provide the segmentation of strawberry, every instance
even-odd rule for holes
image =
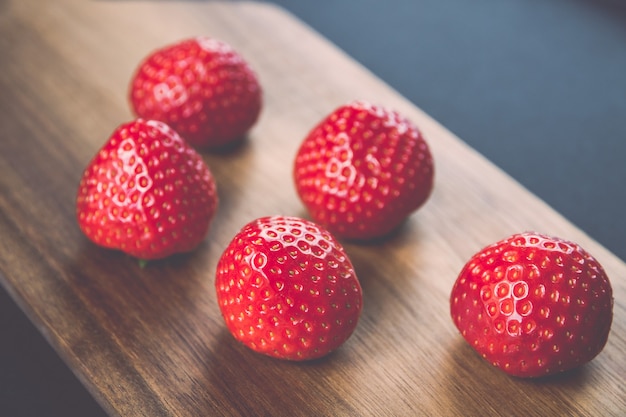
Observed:
[[[132,79],[130,86],[130,102],[136,115],[143,118],[163,121],[169,125],[193,146],[200,148],[215,148],[238,142],[256,122],[260,114],[262,103],[262,91],[256,75],[241,55],[225,42],[207,37],[196,37],[166,46],[151,53],[141,62]]]
[[[297,191],[313,220],[322,225],[340,238],[359,240],[368,240],[384,236],[395,229],[427,200],[433,187],[434,168],[431,153],[420,131],[407,119],[394,111],[360,101],[356,101],[338,108],[313,128],[304,140],[297,153],[294,166],[294,178]]]
[[[216,210],[218,200],[215,182],[211,172],[198,153],[173,130],[162,122],[138,119],[119,126],[87,166],[80,181],[77,198],[77,217],[79,226],[86,236],[98,245],[120,250],[143,260],[163,258],[175,253],[191,251],[204,239]]]
[[[298,361],[314,359],[326,355],[344,343],[354,331],[360,315],[362,304],[362,292],[352,264],[342,247],[329,232],[312,222],[294,217],[273,216],[257,219],[244,226],[228,245],[218,263],[215,283],[218,303],[227,327],[234,337],[252,350],[276,358]]]
[[[597,260],[575,243],[531,232],[512,236],[485,248],[472,257],[462,270],[451,292],[450,307],[452,319],[466,341],[485,359],[508,374],[521,377],[540,377],[573,369],[591,360],[598,355],[606,344],[613,316],[612,288],[605,272]]]

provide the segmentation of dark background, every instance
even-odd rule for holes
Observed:
[[[274,2],[290,11],[341,48],[439,122],[489,159],[622,259],[626,261],[626,218],[622,215],[626,199],[626,79],[626,2],[604,0],[358,0],[279,0]],[[0,416],[20,417],[103,416],[103,412],[4,291],[0,290]]]
[[[273,2],[284,6],[332,41],[444,126],[481,153],[622,259],[626,261],[626,218],[623,214],[626,198],[626,1],[558,0],[407,0],[311,1],[280,0]]]

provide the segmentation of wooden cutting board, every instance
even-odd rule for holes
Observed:
[[[361,416],[464,415],[619,415],[626,411],[626,265],[354,61],[286,12],[268,4],[248,2],[160,2],[3,0],[0,9],[0,281],[107,412],[114,416],[303,415]],[[410,218],[400,233],[376,245],[346,245],[364,289],[364,312],[356,332],[342,348],[325,359],[309,363],[289,363],[262,357],[237,344],[225,329],[217,308],[213,283],[217,258],[241,225],[264,214],[306,215],[291,182],[291,161],[300,142],[315,123],[340,104],[357,98],[393,107],[412,119],[424,132],[436,160],[436,190],[427,204]],[[264,89],[264,112],[244,145],[232,152],[202,154],[217,178],[222,203],[208,238],[196,251],[140,268],[136,261],[120,253],[97,248],[80,233],[74,217],[74,197],[83,168],[117,125],[132,118],[127,101],[127,84],[136,65],[152,49],[192,35],[210,35],[228,41],[245,56],[258,73]],[[534,381],[511,378],[483,362],[459,336],[448,314],[448,294],[464,262],[480,248],[512,233],[531,229],[577,241],[603,263],[612,281],[615,298],[615,318],[607,347],[596,359],[579,370],[556,377]]]

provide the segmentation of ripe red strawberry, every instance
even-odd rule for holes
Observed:
[[[306,137],[297,153],[294,169],[294,174],[296,189],[313,220],[324,226],[338,237],[350,239],[367,240],[383,236],[395,229],[427,200],[433,187],[434,168],[431,153],[420,131],[407,119],[394,111],[366,103],[357,101],[340,107],[318,124]]]
[[[162,122],[138,120],[120,125],[91,161],[85,170],[79,186],[77,198],[77,217],[80,228],[93,242],[104,247],[118,249],[143,260],[163,258],[175,253],[191,251],[204,239],[216,210],[218,199],[214,179],[209,169],[199,154],[168,126]]]
[[[138,67],[130,85],[130,100],[133,110],[139,117],[163,121],[169,125],[193,146],[200,148],[216,148],[239,141],[256,122],[260,113],[262,104],[262,91],[256,75],[241,55],[223,41],[205,37],[197,37],[166,46],[149,54]]]
[[[362,303],[361,288],[350,261],[341,245],[325,230],[312,222],[293,217],[262,217],[244,226],[225,250],[217,266],[216,287],[218,303],[227,326],[235,338],[254,351],[277,358],[298,361],[319,358],[334,350],[344,343],[354,331],[360,315]]]
[[[515,235],[487,247],[472,257],[462,270],[452,290],[450,301],[453,321],[467,342],[484,358],[508,374],[523,377],[538,377],[557,373],[577,367],[593,359],[605,347],[612,321],[612,288],[604,270],[594,258],[575,243],[535,233],[524,233]]]

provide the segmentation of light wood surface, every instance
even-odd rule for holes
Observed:
[[[161,2],[0,0],[0,281],[107,412],[112,416],[305,415],[359,416],[468,415],[580,415],[599,416],[622,415],[626,409],[626,265],[354,61],[287,13],[273,5],[249,2]],[[292,185],[292,159],[300,142],[313,125],[341,103],[357,98],[393,107],[412,119],[423,131],[434,155],[436,168],[435,190],[429,202],[409,219],[400,232],[382,243],[366,245],[345,244],[364,289],[364,313],[352,338],[332,356],[310,363],[289,363],[262,357],[237,344],[225,329],[215,300],[214,271],[219,255],[234,234],[250,219],[271,214],[306,215]],[[209,35],[225,40],[243,54],[258,73],[264,89],[264,111],[245,144],[232,152],[202,154],[217,178],[221,204],[207,240],[194,252],[140,268],[133,258],[93,246],[79,231],[73,212],[76,188],[84,167],[117,125],[131,119],[126,88],[136,64],[152,49],[192,35]],[[592,362],[577,371],[538,381],[512,379],[484,362],[464,342],[449,317],[448,296],[458,272],[469,257],[482,247],[511,233],[534,230],[577,241],[601,262],[611,278],[615,297],[614,322],[606,349]]]

